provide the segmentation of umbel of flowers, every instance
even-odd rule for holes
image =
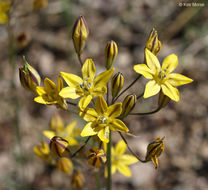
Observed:
[[[57,85],[48,78],[44,78],[44,87],[41,86],[41,80],[37,71],[24,60],[24,65],[19,71],[20,77],[20,81],[23,87],[31,92],[35,95],[34,101],[41,104],[50,105],[54,105],[60,109],[77,111],[77,115],[87,123],[83,127],[76,128],[76,121],[73,121],[65,127],[61,117],[57,114],[52,117],[50,124],[50,130],[44,130],[43,135],[47,138],[39,145],[34,147],[34,151],[39,157],[57,168],[71,177],[71,183],[74,188],[82,188],[85,181],[83,166],[83,162],[79,163],[79,159],[85,157],[86,161],[95,173],[105,171],[106,183],[106,189],[110,190],[112,183],[111,175],[117,171],[127,177],[131,176],[129,165],[139,162],[144,163],[152,161],[155,167],[158,168],[158,158],[165,149],[164,138],[158,137],[148,145],[146,154],[143,159],[132,150],[124,135],[129,132],[129,126],[126,125],[123,119],[132,115],[147,115],[155,113],[166,106],[171,101],[179,102],[179,91],[176,87],[192,82],[192,79],[177,73],[172,73],[178,65],[178,57],[174,53],[166,57],[161,66],[157,56],[161,49],[162,45],[158,38],[157,30],[153,29],[150,34],[145,47],[144,54],[145,55],[143,63],[135,65],[131,68],[139,74],[134,81],[129,84],[123,90],[124,82],[124,77],[122,73],[116,71],[113,67],[115,61],[118,53],[118,48],[116,42],[112,41],[107,42],[104,54],[105,56],[105,66],[106,70],[97,75],[95,64],[92,59],[87,59],[83,62],[81,57],[89,34],[87,24],[83,16],[79,16],[72,29],[72,39],[77,56],[81,66],[81,76],[61,70]],[[144,113],[133,113],[133,108],[139,104],[139,99],[143,97],[145,99],[158,94],[159,92],[158,106],[155,110]],[[123,94],[139,80],[143,76],[150,81],[146,85],[145,90],[138,95],[137,92],[123,97]],[[113,134],[117,133],[122,137],[120,141],[113,145],[114,141]],[[86,146],[91,139],[93,147]],[[63,86],[63,80],[66,82],[67,86]],[[131,154],[126,153],[127,148]],[[85,137],[84,142],[81,137]]]

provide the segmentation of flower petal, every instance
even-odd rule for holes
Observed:
[[[98,115],[96,111],[92,108],[88,108],[84,109],[79,109],[79,114],[84,120],[88,122],[95,121],[97,119]]]
[[[128,132],[129,130],[127,127],[121,120],[117,119],[113,119],[109,124],[110,129],[113,131]]]
[[[178,65],[178,57],[174,54],[172,54],[168,56],[163,60],[162,66],[162,70],[165,71],[166,74],[168,74],[172,72]]]
[[[60,92],[63,87],[63,81],[61,77],[59,75],[58,78],[58,92]]]
[[[122,163],[126,165],[130,165],[135,163],[139,161],[138,160],[135,156],[129,154],[125,154],[120,157]]]
[[[120,115],[122,111],[122,103],[118,103],[114,104],[108,107],[107,113],[108,117],[112,118],[116,118],[116,117],[120,116]]]
[[[150,51],[146,48],[145,50],[145,54],[146,62],[150,70],[152,70],[153,73],[156,73],[156,71],[160,71],[161,67],[157,57]]]
[[[38,95],[42,96],[43,94],[47,94],[46,93],[43,87],[38,86],[37,85],[36,90],[38,94]]]
[[[106,111],[107,113],[108,106],[104,98],[102,97],[104,96],[98,96],[95,103],[95,109],[99,115],[103,115]]]
[[[109,127],[107,126],[105,127],[98,132],[98,137],[99,137],[101,141],[108,143],[109,141]]]
[[[153,80],[149,81],[146,85],[144,95],[143,97],[146,98],[156,95],[158,92],[159,94],[160,89],[161,89],[160,85],[157,84],[155,80]]]
[[[79,103],[79,107],[82,109],[84,109],[88,106],[92,99],[92,96],[90,95],[86,96],[84,96],[80,99]]]
[[[115,154],[117,155],[121,155],[125,153],[127,148],[127,146],[123,140],[121,140],[116,144],[115,149]]]
[[[95,78],[94,82],[94,86],[95,88],[103,86],[105,86],[108,82],[111,77],[111,76],[113,73],[115,69],[113,67],[112,69],[105,71],[101,73]]]
[[[169,84],[167,80],[166,83],[162,85],[162,90],[164,94],[173,100],[177,102],[179,101],[179,93],[178,89],[174,87],[170,84]]]
[[[55,83],[48,78],[45,78],[44,83],[44,88],[46,92],[47,93],[51,93],[51,91],[56,91],[56,87]]]
[[[44,136],[50,139],[51,139],[56,135],[54,131],[46,130],[44,130],[43,133]]]
[[[67,125],[65,129],[66,133],[70,135],[72,134],[77,122],[75,121],[73,121],[73,122]]]
[[[131,172],[128,166],[127,166],[123,164],[119,163],[117,166],[118,171],[122,174],[127,177],[131,177]]]
[[[66,87],[62,89],[59,94],[61,97],[66,98],[76,99],[80,97],[80,95],[76,94],[76,89],[73,87]]]
[[[46,102],[45,99],[44,100],[42,96],[37,96],[39,97],[34,98],[34,101],[41,104],[48,104],[47,100]]]
[[[82,67],[82,71],[83,79],[88,78],[86,79],[90,78],[92,82],[95,76],[96,71],[94,63],[92,59],[87,59],[84,63]]]
[[[148,68],[146,64],[139,64],[134,66],[134,70],[138,73],[142,75],[146,78],[148,79],[152,79],[154,74],[154,72],[150,69]]]
[[[180,74],[174,73],[170,74],[168,76],[168,81],[171,85],[175,86],[179,86],[189,83],[193,82],[193,81],[192,79]]]
[[[79,76],[72,74],[64,72],[60,72],[61,76],[63,77],[65,81],[68,85],[76,88],[78,85],[83,83],[83,81]]]
[[[91,123],[87,123],[82,131],[80,135],[83,137],[88,136],[92,136],[97,134],[97,132],[95,132],[91,126],[92,123],[90,122]]]
[[[99,87],[93,88],[92,96],[94,97],[97,96],[102,95],[107,93],[107,89],[106,86],[103,86]]]

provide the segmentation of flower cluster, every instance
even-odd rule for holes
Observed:
[[[69,111],[72,107],[85,122],[83,129],[79,128],[75,128],[76,120],[65,127],[61,118],[57,114],[53,117],[50,123],[50,130],[44,130],[43,133],[48,142],[44,142],[34,148],[34,152],[42,159],[55,166],[61,171],[72,177],[71,182],[73,186],[79,188],[83,185],[84,180],[81,164],[77,164],[78,160],[85,155],[86,162],[97,170],[105,169],[105,175],[108,179],[107,186],[110,187],[111,175],[118,171],[126,177],[131,177],[131,172],[128,166],[139,161],[143,163],[152,161],[156,169],[158,166],[158,158],[164,150],[164,139],[159,137],[148,145],[145,159],[143,159],[131,149],[124,135],[129,132],[130,126],[125,125],[124,118],[131,115],[146,115],[155,113],[166,106],[171,100],[179,102],[179,91],[176,87],[192,82],[193,80],[180,74],[172,73],[178,65],[178,57],[174,54],[167,56],[164,60],[162,66],[160,64],[157,57],[156,57],[161,50],[162,44],[155,29],[152,30],[147,41],[144,52],[145,56],[142,64],[134,65],[133,69],[139,74],[135,80],[124,89],[124,75],[119,72],[113,74],[116,70],[113,66],[118,53],[118,48],[116,42],[112,41],[107,42],[104,53],[105,57],[105,66],[106,70],[97,75],[95,64],[91,58],[87,59],[83,62],[81,57],[89,34],[87,24],[83,16],[79,16],[72,29],[72,38],[75,50],[81,65],[81,76],[62,71],[58,77],[58,83],[57,85],[48,78],[44,78],[44,88],[41,84],[41,78],[36,70],[31,66],[27,62],[24,57],[24,66],[19,71],[21,84],[27,90],[31,91],[35,96],[34,101],[41,104],[50,105],[54,105],[58,108]],[[160,93],[158,100],[158,108],[153,111],[145,113],[132,113],[132,111],[138,104],[140,98],[148,98]],[[122,95],[138,81],[142,75],[146,78],[150,80],[146,85],[144,93],[137,95],[137,91],[122,98]],[[112,136],[116,131],[122,139],[113,147],[114,139]],[[92,147],[85,150],[86,145],[91,138]],[[127,148],[134,155],[126,154]],[[87,137],[83,143],[80,137]],[[63,80],[68,85],[64,86]],[[84,155],[82,151],[86,151]],[[37,3],[40,1],[33,1]]]

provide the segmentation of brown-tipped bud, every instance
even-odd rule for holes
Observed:
[[[75,23],[72,30],[72,38],[75,50],[79,56],[82,52],[84,48],[89,32],[87,24],[83,16],[81,14],[80,16]]]
[[[20,34],[19,32],[15,38],[16,45],[18,49],[22,49],[26,47],[28,44],[30,40],[30,38],[28,34],[29,33],[24,32],[20,32]]]
[[[59,159],[57,164],[57,168],[61,171],[67,174],[71,174],[73,169],[73,163],[68,158],[64,157],[63,157]]]
[[[38,11],[44,8],[48,5],[48,0],[33,0],[33,9],[34,11]]]
[[[36,93],[36,87],[40,85],[41,79],[38,73],[33,67],[28,64],[24,56],[23,58],[24,62],[24,66],[23,67],[19,69],[19,76],[21,84],[25,89],[33,92]]]
[[[99,149],[96,147],[94,147],[87,152],[88,164],[93,166],[97,168],[102,167],[100,166],[106,162],[106,157],[105,153],[103,149]]]
[[[114,63],[116,56],[117,58],[118,51],[117,44],[112,40],[108,42],[105,49],[105,57],[106,69],[109,70],[112,66],[113,62]]]
[[[171,100],[168,96],[164,95],[165,94],[161,91],[160,91],[158,103],[158,105],[160,108],[164,108],[170,101]]]
[[[119,72],[113,76],[111,84],[111,89],[113,98],[115,98],[118,94],[122,88],[124,83],[124,78],[122,74],[122,73]]]
[[[64,124],[62,119],[59,114],[54,114],[50,121],[50,125],[49,123],[51,130],[56,131],[64,130]]]
[[[72,176],[71,182],[73,187],[79,189],[81,189],[83,186],[83,184],[85,180],[84,176],[80,171],[76,170],[75,170]]]
[[[157,31],[153,28],[151,32],[150,33],[149,38],[146,44],[146,48],[152,52],[152,53],[156,55],[160,52],[161,48],[161,42],[159,41]]]
[[[159,157],[164,150],[165,148],[164,141],[163,143],[164,137],[162,139],[159,137],[156,139],[148,145],[147,150],[145,161],[149,161],[151,160],[155,166],[156,169],[158,166],[158,161],[157,157]]]
[[[136,104],[137,100],[137,96],[135,94],[131,94],[131,95],[126,96],[122,104],[122,116],[125,117],[132,111]]]
[[[62,157],[69,156],[70,154],[69,145],[68,141],[61,137],[55,136],[51,139],[50,144],[50,149],[54,156],[57,157]]]

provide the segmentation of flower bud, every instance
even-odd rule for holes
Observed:
[[[161,42],[159,41],[157,31],[153,28],[149,36],[149,38],[146,44],[146,48],[152,52],[153,54],[157,55],[159,52],[161,48]]]
[[[79,188],[78,189],[83,187],[83,182],[84,184],[85,179],[83,175],[80,171],[76,170],[75,170],[72,176],[71,182],[73,187],[75,188]]]
[[[74,45],[74,47],[78,55],[80,55],[82,52],[86,42],[89,32],[87,24],[83,16],[81,14],[80,16],[75,23],[72,30],[72,38]]]
[[[122,88],[124,83],[124,78],[122,74],[123,73],[118,72],[118,73],[114,75],[112,79],[111,85],[112,91],[111,89],[112,93],[113,98],[115,98],[118,94]]]
[[[44,8],[48,5],[48,0],[33,0],[33,9],[34,11],[38,11]]]
[[[156,169],[158,166],[158,161],[157,156],[158,158],[163,151],[164,151],[165,147],[163,140],[164,140],[164,136],[161,140],[160,137],[159,137],[156,139],[148,145],[147,150],[145,161],[149,161],[152,160],[152,161],[155,166]]]
[[[106,69],[108,70],[110,69],[112,65],[115,60],[116,56],[117,56],[118,52],[117,44],[112,40],[108,42],[105,49],[105,57]]]
[[[24,56],[23,58],[24,62],[24,66],[23,67],[19,69],[19,75],[21,84],[25,89],[33,92],[36,93],[36,87],[40,85],[41,79],[38,73],[33,67],[28,64]]]
[[[170,101],[171,99],[167,96],[161,91],[160,91],[158,103],[158,106],[160,106],[160,108],[164,108]]]
[[[51,139],[50,143],[50,147],[51,151],[54,155],[56,157],[62,157],[69,156],[70,154],[69,145],[68,141],[62,138],[62,137],[55,136]]]
[[[104,152],[104,150],[100,149],[96,148],[98,147],[94,147],[88,151],[87,154],[88,161],[89,165],[95,166],[97,168],[102,167],[100,166],[106,162],[106,156]]]
[[[57,168],[61,171],[67,174],[71,174],[73,169],[73,163],[68,158],[64,157],[63,157],[59,159],[57,164]]]
[[[126,96],[122,104],[122,116],[125,117],[131,112],[136,104],[137,100],[137,96],[135,94],[131,94],[131,95]]]

